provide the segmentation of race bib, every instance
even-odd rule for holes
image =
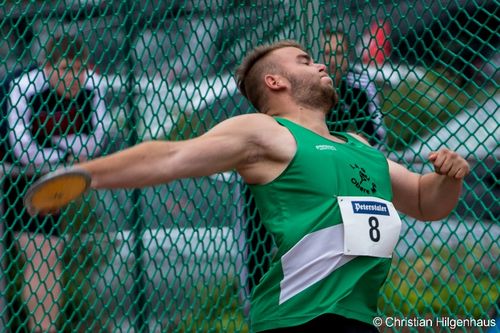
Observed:
[[[344,253],[347,255],[366,256],[390,258],[397,243],[399,238],[401,226],[401,220],[396,210],[391,202],[379,198],[368,197],[342,196],[337,198],[344,226]]]

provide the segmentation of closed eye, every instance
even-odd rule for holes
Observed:
[[[305,54],[301,54],[297,56],[297,59],[299,63],[308,65],[312,64],[312,59],[309,55]]]

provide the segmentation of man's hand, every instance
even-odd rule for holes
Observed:
[[[455,152],[451,151],[447,149],[442,149],[436,152],[431,152],[428,157],[433,164],[436,173],[442,175],[456,179],[461,179],[468,175],[470,171],[470,167],[468,163],[465,159]]]

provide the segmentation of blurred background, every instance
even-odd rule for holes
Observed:
[[[109,141],[104,153],[110,153],[145,140],[158,139],[179,140],[197,136],[227,117],[254,111],[237,90],[232,74],[245,53],[257,44],[289,38],[301,41],[318,61],[324,61],[322,35],[326,28],[343,31],[350,39],[352,69],[365,74],[375,86],[386,136],[377,145],[388,157],[416,171],[431,171],[426,155],[443,146],[457,151],[469,161],[473,170],[466,180],[463,195],[455,211],[446,220],[427,224],[402,216],[404,225],[389,278],[378,306],[382,316],[411,317],[496,318],[499,314],[499,149],[500,136],[499,49],[499,1],[430,1],[278,1],[274,0],[148,1],[63,1],[0,1],[0,78],[45,61],[47,39],[61,33],[80,35],[88,46],[91,67],[98,75],[108,113],[102,121]],[[148,189],[92,192],[65,210],[64,287],[66,301],[58,323],[63,332],[250,332],[248,317],[249,292],[246,280],[254,273],[246,265],[252,252],[245,229],[256,213],[246,213],[248,204],[243,195],[244,185],[236,174],[230,172],[197,179],[182,180]],[[2,235],[0,331],[26,332],[26,309],[19,293],[19,280],[6,273],[19,265],[9,240]],[[2,176],[17,171],[8,161],[2,160]],[[499,332],[486,327],[474,329],[479,332]],[[382,327],[383,332],[402,331],[391,327]]]

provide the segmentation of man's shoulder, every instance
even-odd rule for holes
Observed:
[[[272,117],[268,115],[255,113],[257,114],[248,114],[235,116],[227,119],[221,122],[214,127],[209,132],[216,134],[217,133],[221,134],[223,133],[233,135],[255,143],[258,142],[264,142],[275,139],[279,136],[283,127]]]
[[[251,114],[237,115],[225,120],[223,123],[229,124],[233,126],[243,126],[249,128],[253,127],[257,127],[262,128],[262,126],[278,126],[277,121],[272,117],[268,115],[260,113],[249,113]]]
[[[38,89],[45,85],[47,79],[44,72],[42,68],[38,67],[29,67],[29,68],[17,70],[12,73],[12,77],[10,85],[12,87],[16,86],[23,91],[29,87],[34,87],[34,89]]]
[[[22,68],[20,68],[16,69],[9,73],[10,77],[11,76],[12,80],[18,80],[29,79],[33,80],[35,78],[39,76],[44,76],[44,73],[42,68],[38,66],[32,65],[33,66],[29,66]]]

